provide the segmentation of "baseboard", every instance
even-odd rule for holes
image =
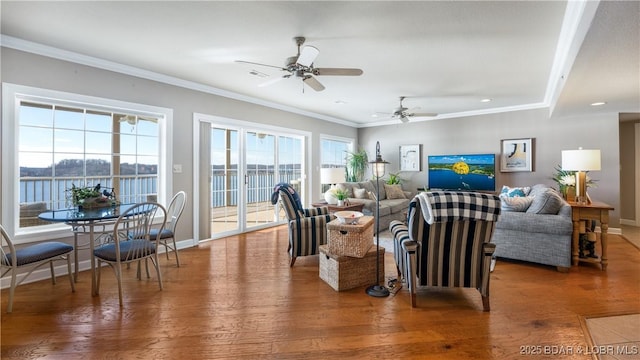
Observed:
[[[50,279],[50,269],[48,265],[41,268],[35,271],[21,284],[25,284]],[[68,274],[66,262],[62,261],[63,262],[58,261],[59,265],[54,267],[54,271],[58,282],[63,281],[68,281],[65,279],[61,280],[61,276],[65,276]],[[187,240],[183,240],[176,243],[178,250],[196,246],[192,238]],[[90,270],[90,259],[80,261],[78,267],[80,272]],[[11,276],[4,276],[0,281],[0,289],[10,288]],[[17,282],[20,283],[23,279],[26,273],[19,273],[17,276]],[[162,246],[159,254],[165,254],[165,249]],[[73,270],[73,260],[72,258],[72,272]]]
[[[622,233],[622,229],[620,228],[612,228],[610,227],[607,232],[609,234],[621,235]],[[600,226],[596,226],[595,231],[596,232],[600,233],[601,231],[601,230]]]
[[[636,226],[640,227],[640,222],[636,220],[624,219],[620,219],[620,224],[623,225]]]

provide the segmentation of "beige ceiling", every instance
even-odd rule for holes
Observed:
[[[133,2],[61,2],[1,1],[2,45],[207,91],[359,127],[399,122],[377,113],[391,113],[398,105],[398,96],[407,96],[404,105],[419,112],[432,112],[440,114],[436,119],[520,109],[547,107],[558,113],[573,114],[599,111],[640,112],[640,77],[639,2],[555,1],[409,1],[304,1],[286,2],[208,1],[186,2],[149,1]],[[308,44],[320,49],[314,65],[318,67],[354,67],[365,71],[360,77],[317,76],[327,90],[316,92],[294,77],[263,87],[257,85],[286,74],[275,68],[234,62],[239,60],[282,66],[286,58],[297,54],[293,36],[305,36]],[[595,108],[588,105],[595,101],[608,101],[607,105]],[[413,118],[418,122],[434,118]],[[267,77],[251,75],[255,71]]]

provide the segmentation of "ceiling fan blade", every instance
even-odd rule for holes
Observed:
[[[313,89],[317,91],[323,91],[325,88],[319,81],[312,76],[308,75],[304,77],[303,82],[309,86]]]
[[[269,86],[278,82],[285,79],[289,78],[291,76],[289,73],[288,75],[284,75],[284,76],[271,79],[258,85],[258,87],[264,87]]]
[[[407,114],[407,116],[414,117],[434,117],[439,115],[436,113],[409,113],[411,114]]]
[[[329,75],[330,76],[358,76],[363,74],[363,71],[361,69],[353,68],[315,68],[313,71],[314,75],[325,76]]]
[[[288,70],[280,66],[276,66],[272,65],[258,63],[246,61],[239,60],[235,60],[235,62],[242,63],[250,64],[255,65],[263,66],[280,69],[281,70],[286,71]]]
[[[300,54],[296,62],[298,64],[306,67],[310,67],[313,62],[319,54],[319,50],[316,48],[312,46],[304,46],[301,50]]]

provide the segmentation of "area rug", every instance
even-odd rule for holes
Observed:
[[[640,314],[627,314],[625,315],[603,316],[588,316],[584,317],[583,328],[587,334],[588,340],[591,342],[583,348],[583,353],[593,355],[600,359],[636,359],[640,358]]]
[[[386,231],[381,231],[379,235],[380,245],[381,247],[385,248],[385,252],[389,253],[393,253],[394,251],[393,241],[393,237],[390,231],[388,230],[384,230]],[[374,235],[374,245],[376,240],[377,236],[378,235]]]

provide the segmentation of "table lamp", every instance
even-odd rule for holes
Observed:
[[[586,171],[599,171],[601,168],[601,157],[600,150],[591,150],[579,148],[578,150],[562,150],[562,170],[569,171],[576,171],[576,184],[577,202],[583,204],[590,203],[586,193]]]
[[[339,167],[335,168],[320,168],[320,180],[321,184],[328,184],[332,185],[346,181],[345,180],[346,172],[344,167]],[[328,204],[335,205],[337,202],[337,198],[328,190],[325,194],[325,200]]]
[[[380,197],[379,186],[380,185],[379,180],[385,173],[385,165],[389,163],[383,160],[380,153],[380,145],[379,140],[376,144],[376,160],[369,163],[372,164],[372,173],[376,180],[376,211],[375,215],[376,237],[376,283],[366,288],[366,294],[375,297],[385,297],[389,295],[389,290],[385,287],[380,285],[379,273],[380,271],[379,266],[380,262],[379,243],[379,236],[380,230],[379,226],[380,208],[379,201]]]

